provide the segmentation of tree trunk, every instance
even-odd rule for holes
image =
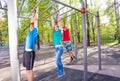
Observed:
[[[80,32],[77,32],[77,37],[79,44],[80,42]]]
[[[77,34],[76,31],[77,33],[76,28],[77,28],[76,25],[76,20],[74,20],[74,47],[75,57],[77,58],[78,51],[77,48],[77,37],[76,39]]]
[[[95,41],[95,28],[93,24],[93,19],[92,21],[92,32],[93,36],[92,34],[93,38],[94,43]]]
[[[0,41],[2,41],[2,32],[0,32]]]
[[[79,19],[78,17],[77,22],[77,29],[78,31],[79,30],[78,32],[77,30],[77,34],[78,43],[80,43],[80,30]],[[78,15],[77,14],[77,16],[78,16]]]
[[[118,3],[118,1],[114,0],[115,7],[115,11],[116,21],[117,28],[116,29],[116,35],[118,42],[119,44],[120,42],[120,33],[119,20],[119,7],[117,7]],[[116,4],[117,4],[117,5],[116,6]]]
[[[48,32],[48,43],[50,43],[50,34]]]
[[[90,46],[90,26],[88,16],[88,14],[86,14],[87,20],[87,45]]]
[[[71,42],[75,43],[74,42],[73,30],[73,23],[72,25],[73,21],[72,23],[73,20],[71,18],[71,25],[70,23],[71,27],[71,36],[70,34],[71,38]]]

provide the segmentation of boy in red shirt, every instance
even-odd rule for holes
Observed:
[[[75,58],[76,60],[76,58],[73,52],[72,51],[72,44],[70,38],[70,33],[67,22],[66,23],[66,27],[64,24],[63,29],[63,39],[64,45],[66,49],[68,54],[69,54],[71,60],[69,61],[72,62]],[[66,21],[67,21],[67,20],[66,19]]]

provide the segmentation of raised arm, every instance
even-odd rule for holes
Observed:
[[[54,19],[52,15],[51,18],[52,27],[54,30],[54,26],[55,22],[54,24]]]
[[[66,22],[65,26],[68,27],[68,18],[66,16]]]
[[[37,27],[37,23],[38,19],[36,15],[33,13],[32,15],[31,22],[34,22],[34,27]]]
[[[58,21],[59,28],[62,29],[61,18],[60,17],[60,13],[61,12],[57,11],[58,18],[57,22]]]

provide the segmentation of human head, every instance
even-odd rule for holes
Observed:
[[[34,27],[34,22],[31,22],[29,28],[30,26],[30,30],[32,30]]]
[[[66,30],[67,26],[64,25],[63,28],[63,30]]]
[[[59,29],[59,26],[57,22],[55,22],[55,28],[54,26],[55,30],[57,30]]]

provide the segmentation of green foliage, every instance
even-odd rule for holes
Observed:
[[[96,11],[100,11],[100,17],[107,15],[109,19],[109,23],[105,25],[101,23],[101,43],[104,44],[108,44],[108,43],[112,44],[112,42],[115,42],[116,44],[116,41],[114,36],[116,32],[116,28],[115,15],[113,12],[114,9],[109,7],[112,3],[108,1],[108,8],[106,9],[101,8],[102,3],[101,2],[103,1],[98,0],[94,0],[94,4],[95,8],[90,6],[93,6],[89,4],[88,5],[88,10],[96,14]],[[82,17],[80,12],[78,12],[72,11],[71,13],[72,15],[67,19],[69,19],[68,23],[70,27],[71,35],[72,42],[73,42],[74,32],[74,20],[76,20],[77,30],[77,38],[78,38],[77,42],[83,42],[82,35]],[[39,21],[38,23],[38,27],[40,35],[40,42],[43,43],[47,44],[48,43],[52,43],[53,41],[53,31],[51,27],[51,22],[43,21]],[[24,44],[24,41],[29,30],[29,27],[30,19],[19,19],[18,36],[18,40],[19,44]],[[4,21],[0,22],[0,36],[2,31],[2,37],[1,35],[0,39],[4,40],[7,45],[8,43],[8,25],[7,16],[7,12],[4,12],[6,13],[2,16],[6,19]],[[94,43],[96,43],[97,39],[97,34],[96,23],[95,16],[89,15],[90,30],[90,41]],[[25,0],[25,3],[22,10],[21,15],[22,16],[28,16],[31,12],[33,8],[38,1],[39,0]],[[51,5],[51,0],[42,0],[39,6],[39,14],[40,14],[47,8]],[[55,11],[58,7],[60,5],[56,4],[58,5],[52,7],[45,13],[41,16],[39,16],[39,19],[50,19],[50,17],[49,15]],[[76,7],[76,3],[77,4],[80,4],[80,1],[78,0],[62,0],[63,2]],[[21,0],[17,0],[17,7],[19,11],[19,9],[21,4]],[[62,21],[62,22],[65,26],[66,20],[66,18],[64,18]],[[68,15],[66,14],[63,16],[61,17],[66,17]],[[95,37],[95,42],[93,39],[94,35]],[[94,33],[93,35],[93,31],[94,29]],[[79,10],[80,8],[77,7]]]
[[[5,19],[0,22],[0,30],[1,36],[0,39],[1,37],[0,41],[3,41],[5,43],[3,44],[8,44],[8,21],[7,12],[5,11],[3,16],[4,18]],[[6,7],[6,6],[5,5],[5,7]]]
[[[115,41],[115,36],[114,38],[115,33],[115,29],[114,26],[102,26],[101,29],[101,42],[102,44],[111,43]]]

